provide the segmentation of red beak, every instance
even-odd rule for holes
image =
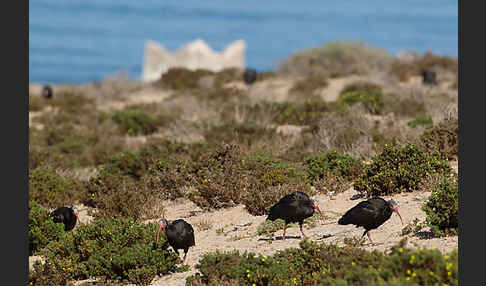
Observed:
[[[80,221],[78,212],[75,212],[75,216],[76,214],[78,224],[80,224]]]
[[[401,222],[403,226],[403,221],[401,216],[399,212],[397,207],[395,207],[394,209],[393,207],[394,213],[395,211],[398,215],[401,221]]]
[[[324,218],[322,213],[319,207],[315,202],[314,204],[314,208],[318,210],[321,216],[322,222],[323,224],[324,222]]]

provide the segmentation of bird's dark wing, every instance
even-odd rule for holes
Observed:
[[[380,213],[380,209],[374,204],[368,200],[367,201],[363,201],[358,204],[349,210],[342,216],[338,222],[338,224],[348,224],[363,225],[368,223],[371,221],[376,220]]]

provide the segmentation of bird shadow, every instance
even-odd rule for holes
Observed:
[[[420,239],[430,239],[435,237],[435,236],[432,231],[419,231],[415,233],[415,236],[419,238]]]
[[[273,238],[259,238],[258,241],[274,241],[283,240],[283,237],[281,236]],[[303,237],[299,236],[286,236],[286,240],[289,239],[300,239]]]

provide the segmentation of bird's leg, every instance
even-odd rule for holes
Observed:
[[[286,231],[287,223],[284,224],[283,235],[282,240],[285,240],[285,235]]]
[[[303,237],[307,238],[307,237],[304,233],[302,227],[303,226],[302,223],[299,223],[300,230],[303,236]]]
[[[372,245],[374,245],[374,243],[371,238],[369,231],[364,231],[366,232],[362,235],[364,236],[364,234],[368,234],[367,235]]]
[[[184,256],[182,262],[182,264],[184,264],[187,254],[187,250],[184,250]]]

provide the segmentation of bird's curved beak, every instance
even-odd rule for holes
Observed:
[[[78,224],[80,224],[81,223],[79,217],[79,213],[77,212],[75,212],[75,216],[76,214]]]
[[[324,217],[319,207],[315,202],[314,204],[314,208],[317,209],[321,216],[322,222],[323,225],[324,223]]]
[[[401,221],[401,222],[403,226],[403,221],[401,216],[398,210],[398,207],[394,207],[393,210],[393,211],[397,213]]]
[[[157,234],[156,241],[158,244],[159,238],[159,234],[163,226],[160,222],[159,225]]]

